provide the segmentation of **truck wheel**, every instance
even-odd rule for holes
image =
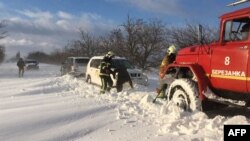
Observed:
[[[191,111],[201,110],[201,103],[198,96],[198,90],[195,82],[192,81],[188,79],[175,79],[171,84],[169,88],[167,98],[168,96],[168,101],[170,101],[180,107],[186,111]]]
[[[86,79],[86,82],[90,84],[91,84],[91,77],[88,75]]]

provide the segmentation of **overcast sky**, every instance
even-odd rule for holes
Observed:
[[[96,34],[104,33],[120,25],[125,22],[128,15],[133,18],[141,18],[145,20],[155,19],[156,18],[162,20],[164,23],[177,26],[183,24],[187,21],[194,21],[211,25],[217,25],[219,21],[218,17],[225,12],[232,11],[244,7],[250,6],[250,3],[246,3],[239,6],[231,7],[227,7],[225,6],[235,0],[0,0],[0,21],[6,20],[7,26],[0,31],[4,30],[8,31],[8,37],[0,41],[0,44],[5,46],[7,56],[11,57],[20,51],[22,56],[25,56],[28,52],[37,51],[42,51],[49,53],[55,49],[59,49],[65,46],[70,41],[74,39],[78,39],[78,31],[81,29]]]

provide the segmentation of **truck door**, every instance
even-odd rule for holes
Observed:
[[[246,39],[243,38],[241,32],[242,28],[245,24],[249,23],[249,19],[243,18],[245,19],[234,20],[228,21],[224,23],[225,29],[222,42],[220,45],[213,47],[212,51],[211,66],[211,84],[212,84],[214,88],[221,89],[238,92],[247,92],[247,76],[248,72],[247,65],[248,67],[249,47],[248,38]]]

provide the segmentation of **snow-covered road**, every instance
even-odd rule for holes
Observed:
[[[207,140],[223,140],[223,124],[250,124],[249,119],[244,115],[224,116],[223,114],[216,116],[214,111],[212,118],[201,112],[197,112],[193,113],[183,112],[175,106],[169,105],[163,100],[158,100],[156,104],[151,103],[155,95],[154,88],[158,85],[156,74],[149,74],[150,87],[136,86],[133,90],[127,89],[122,92],[118,93],[114,90],[107,94],[103,95],[99,95],[99,87],[84,82],[83,78],[74,78],[67,75],[62,77],[60,75],[60,66],[41,64],[39,71],[26,71],[23,78],[17,78],[17,69],[15,63],[5,63],[0,65],[0,140],[3,141],[95,141],[140,141],[183,140]]]

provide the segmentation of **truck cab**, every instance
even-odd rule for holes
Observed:
[[[170,85],[168,92],[168,100],[173,100],[178,105],[184,105],[184,107],[193,110],[202,107],[202,103],[209,100],[227,104],[241,106],[243,107],[249,105],[250,97],[250,61],[249,55],[250,41],[249,37],[250,15],[250,7],[249,7],[222,15],[220,18],[220,23],[219,40],[211,44],[202,44],[184,48],[178,51],[175,62],[167,67],[163,79],[169,79],[169,75],[175,78],[170,82],[166,81],[168,85]],[[180,92],[176,94],[179,89],[183,92]],[[177,71],[168,71],[174,69]],[[179,81],[178,83],[174,81]]]

